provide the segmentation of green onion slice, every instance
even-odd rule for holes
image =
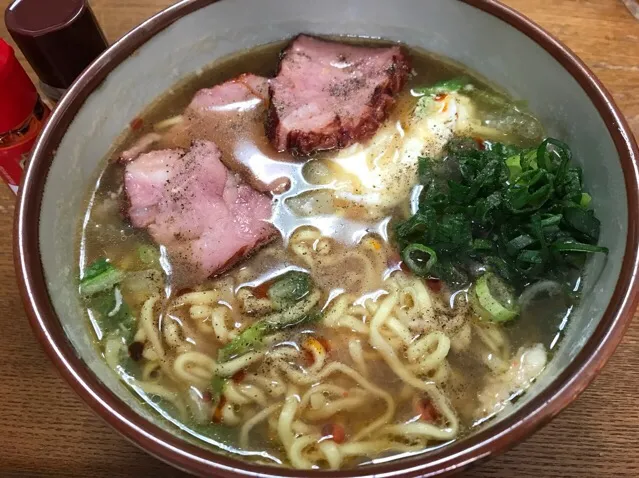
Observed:
[[[518,310],[512,293],[510,289],[499,277],[492,273],[488,272],[479,277],[476,282],[471,292],[471,303],[476,312],[483,318],[495,322],[504,322],[515,318],[518,314]]]
[[[427,276],[437,262],[437,255],[433,249],[418,243],[412,243],[403,249],[402,254],[403,260],[410,269],[412,271],[416,274],[422,276]]]

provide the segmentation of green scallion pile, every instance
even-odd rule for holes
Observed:
[[[535,148],[523,149],[499,143],[482,142],[471,138],[455,138],[446,145],[444,159],[419,158],[419,181],[422,187],[417,212],[406,221],[396,225],[396,236],[404,262],[415,273],[424,277],[441,279],[455,290],[474,283],[470,301],[476,300],[479,309],[489,309],[487,315],[497,321],[509,320],[517,315],[515,307],[509,308],[507,304],[528,285],[539,280],[552,280],[566,285],[582,267],[588,254],[598,252],[607,253],[607,249],[597,245],[600,231],[600,222],[589,207],[591,197],[583,191],[582,170],[572,162],[571,152],[566,143],[548,137]]]

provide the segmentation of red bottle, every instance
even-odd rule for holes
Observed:
[[[4,40],[0,39],[0,175],[12,190],[16,194],[32,148],[50,112],[48,108],[41,100],[35,87],[17,59],[12,48]]]

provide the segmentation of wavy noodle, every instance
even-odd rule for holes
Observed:
[[[425,382],[417,377],[407,369],[405,365],[401,363],[394,350],[381,335],[379,330],[391,313],[398,301],[397,295],[394,293],[385,298],[371,321],[371,328],[370,339],[371,345],[377,349],[391,369],[405,382],[415,388],[423,391],[427,393],[434,404],[447,421],[448,428],[439,431],[448,438],[452,438],[457,434],[458,426],[458,421],[445,396],[433,382]]]
[[[151,342],[153,349],[159,358],[164,358],[164,350],[159,333],[159,328],[156,323],[153,313],[155,305],[159,298],[157,295],[151,297],[144,302],[140,314],[140,323],[142,328],[144,329],[146,338]]]
[[[498,372],[510,361],[510,347],[501,327],[472,321],[462,293],[452,297],[431,292],[422,279],[398,270],[388,273],[389,244],[372,236],[365,236],[356,247],[348,249],[310,227],[298,229],[289,240],[288,252],[270,248],[259,251],[260,257],[308,269],[314,279],[332,275],[340,287],[328,290],[316,281],[313,291],[291,308],[280,311],[268,299],[255,296],[252,288],[266,272],[251,262],[222,278],[206,283],[209,288],[186,293],[172,299],[165,315],[157,315],[159,295],[150,296],[142,305],[135,339],[145,343],[139,382],[134,384],[146,393],[160,397],[172,403],[183,419],[189,410],[199,423],[207,423],[216,402],[202,400],[214,377],[234,379],[225,380],[218,412],[224,426],[237,427],[239,447],[249,450],[252,437],[268,432],[277,437],[291,466],[300,469],[322,468],[339,469],[354,457],[373,458],[381,454],[419,451],[432,443],[455,439],[460,427],[445,391],[464,385],[449,364],[449,353],[466,354]],[[260,339],[260,348],[221,363],[216,359],[218,350],[248,325],[258,320],[290,322],[292,318],[321,309],[322,325],[309,324],[272,333]],[[436,408],[438,419],[432,423],[418,415],[405,422],[408,411],[425,398]],[[105,341],[105,357],[109,366],[116,366],[126,347],[120,339]],[[344,443],[322,434],[325,425],[347,423],[348,433]]]
[[[365,237],[360,244],[353,249],[335,248],[333,239],[321,236],[318,229],[307,227],[300,229],[293,234],[289,243],[290,250],[310,269],[313,276],[320,277],[327,275],[336,270],[343,270],[346,264],[351,264],[340,278],[346,289],[353,292],[361,293],[372,285],[379,283],[386,267],[385,256],[380,249],[387,246],[380,240]]]
[[[243,383],[243,384],[238,385],[238,388],[241,393],[251,401],[262,407],[267,407],[268,400],[265,392],[255,385]]]
[[[289,385],[284,403],[281,410],[277,425],[277,431],[280,439],[290,456],[290,448],[294,439],[294,433],[292,429],[292,424],[298,408],[300,399],[297,388],[293,385]]]
[[[364,405],[368,400],[367,394],[362,391],[357,391],[356,389],[351,391],[347,397],[341,397],[335,400],[329,401],[323,406],[316,410],[311,409],[306,411],[304,415],[308,420],[316,422],[317,421],[325,420],[340,412],[354,410]]]
[[[458,353],[467,350],[470,345],[472,338],[472,325],[468,322],[462,326],[459,331],[452,336],[450,340],[451,344],[451,349]]]
[[[319,443],[318,447],[324,457],[328,463],[330,469],[334,470],[339,469],[343,461],[342,454],[338,446],[334,441],[330,440],[325,440]]]
[[[245,382],[250,383],[254,383],[262,389],[266,391],[266,393],[275,398],[282,396],[286,393],[286,385],[281,377],[277,375],[277,371],[271,370],[269,376],[252,374],[246,376]]]
[[[294,467],[298,469],[309,469],[313,468],[313,463],[306,458],[304,456],[303,452],[305,448],[317,443],[320,437],[319,435],[303,435],[298,437],[294,437],[292,442],[287,450],[289,459]]]
[[[510,346],[505,336],[501,330],[493,324],[483,323],[475,323],[473,326],[473,331],[478,338],[484,348],[477,348],[475,353],[484,364],[495,373],[502,373],[510,368]]]
[[[350,356],[353,361],[359,372],[363,376],[368,376],[368,368],[364,357],[362,344],[360,340],[356,339],[354,340],[350,340],[348,344],[349,352]]]
[[[213,308],[208,305],[192,305],[189,309],[189,315],[195,324],[197,331],[203,334],[209,335],[213,335],[214,333],[211,322],[211,317],[213,313]]]
[[[211,321],[213,330],[218,341],[225,345],[229,340],[229,334],[231,330],[227,326],[227,317],[229,313],[229,308],[222,306],[218,306],[212,310],[211,316]]]
[[[242,417],[237,413],[233,404],[227,403],[222,408],[222,422],[227,426],[235,426],[242,422]]]
[[[163,321],[163,337],[166,344],[171,348],[176,348],[183,344],[182,333],[180,327],[176,321],[168,319]]]
[[[208,356],[199,352],[188,352],[179,355],[174,359],[173,370],[176,376],[187,383],[192,385],[206,387],[211,380],[216,370],[216,362]]]
[[[172,308],[178,308],[187,305],[206,305],[213,306],[218,302],[220,294],[217,290],[208,290],[206,291],[201,291],[186,293],[178,297],[171,305]]]

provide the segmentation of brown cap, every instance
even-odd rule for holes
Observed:
[[[106,39],[87,1],[83,0],[16,0],[5,10],[5,23],[10,34],[42,82],[56,88],[67,89],[86,67],[107,48]]]

